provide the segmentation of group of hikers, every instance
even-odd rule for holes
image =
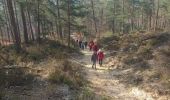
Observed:
[[[88,43],[85,37],[84,38],[83,40],[77,40],[77,42],[79,46],[79,48],[83,49],[83,50],[87,48]]]
[[[88,41],[87,40],[85,37],[82,42],[82,40],[77,40],[77,42],[79,46],[79,48],[85,50],[83,49],[87,49],[88,46],[90,48],[88,49],[94,53],[91,55],[92,67],[94,69],[98,69],[96,67],[97,61],[99,63],[100,67],[102,67],[104,56],[104,52],[100,49],[99,48],[99,47],[96,40],[92,40]]]

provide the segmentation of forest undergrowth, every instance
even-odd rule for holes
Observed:
[[[77,97],[78,91],[81,91],[81,87],[85,86],[87,81],[84,79],[85,73],[82,72],[82,65],[75,63],[69,61],[71,54],[75,53],[81,55],[82,55],[79,51],[79,50],[72,47],[68,47],[60,43],[53,40],[50,40],[45,39],[40,43],[42,44],[30,43],[27,45],[24,44],[22,45],[24,49],[19,53],[15,52],[15,48],[12,44],[6,47],[1,46],[0,56],[4,58],[0,60],[0,87],[2,91],[0,93],[0,98],[4,100],[8,99],[11,100],[21,100],[25,99],[34,100],[50,99],[52,100],[57,98],[58,99],[63,99]]]

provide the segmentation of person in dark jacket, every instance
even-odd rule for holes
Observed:
[[[88,44],[86,37],[85,36],[83,40],[84,44],[84,48],[86,49]]]
[[[79,40],[79,47],[82,48],[82,42],[83,41]]]
[[[96,63],[98,58],[97,53],[98,52],[94,52],[91,57],[91,58],[92,63],[93,61],[92,68],[96,69]]]
[[[84,50],[85,48],[85,43],[83,41],[81,44],[81,49]]]

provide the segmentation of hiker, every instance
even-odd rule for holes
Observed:
[[[77,35],[78,39],[78,43],[80,49],[82,46],[82,33],[78,33],[78,37]]]
[[[76,41],[77,45],[79,41],[77,38]]]
[[[89,47],[90,52],[91,51],[94,44],[93,40],[91,40],[88,45]]]
[[[97,52],[99,49],[97,43],[95,42],[92,48],[93,50],[93,52]]]
[[[86,44],[87,40],[86,42],[86,37],[84,37],[82,43],[81,48],[82,46],[83,51],[86,47]]]
[[[81,49],[84,50],[85,49],[85,45],[84,40],[81,44]]]
[[[82,41],[83,40],[79,39],[79,48],[82,48]]]
[[[100,67],[101,67],[103,63],[104,55],[103,51],[100,49],[99,48],[97,55],[98,55],[98,59]]]
[[[92,68],[96,69],[97,56],[97,52],[94,52],[91,57],[91,58],[92,63],[93,61]]]
[[[84,47],[86,50],[88,42],[87,41],[87,40],[85,36],[83,41],[84,43]]]
[[[89,42],[85,41],[85,48],[87,48],[88,43]]]

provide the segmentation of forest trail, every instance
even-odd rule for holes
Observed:
[[[125,84],[121,83],[117,75],[122,73],[118,71],[109,71],[107,67],[103,66],[104,67],[99,67],[97,64],[97,70],[93,69],[92,69],[90,60],[91,56],[92,53],[90,51],[86,50],[85,50],[81,52],[85,55],[83,57],[79,57],[75,58],[77,62],[78,62],[85,66],[84,68],[83,68],[87,75],[86,76],[87,79],[90,83],[89,87],[91,91],[98,95],[100,95],[108,97],[114,100],[154,100],[150,94],[145,92],[146,91],[141,90],[136,87],[132,88],[128,88]],[[98,99],[100,100],[100,98]]]

